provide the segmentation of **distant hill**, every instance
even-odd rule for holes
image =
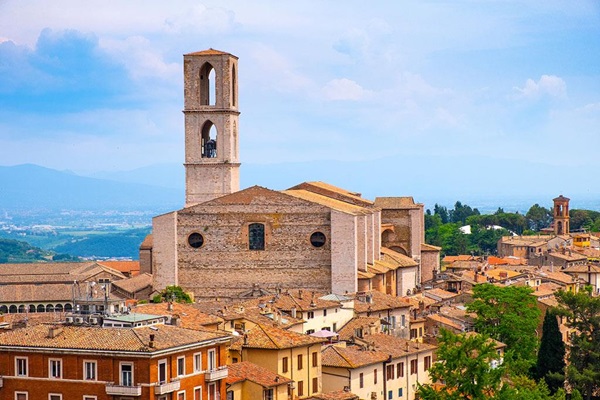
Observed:
[[[38,209],[59,210],[63,209],[80,210],[128,210],[153,209],[158,208],[167,210],[180,208],[183,204],[184,196],[183,190],[179,189],[167,188],[136,183],[125,183],[80,176],[31,164],[25,164],[11,167],[0,166],[0,209]]]
[[[43,261],[47,261],[51,259],[53,253],[41,249],[30,245],[26,242],[9,239],[0,238],[0,263],[23,263]]]

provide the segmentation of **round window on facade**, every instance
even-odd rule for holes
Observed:
[[[315,232],[311,235],[310,240],[311,244],[315,247],[321,247],[325,245],[326,241],[326,237],[324,233],[320,232]]]
[[[195,248],[199,248],[203,245],[204,241],[204,240],[203,236],[199,233],[195,232],[191,234],[190,234],[188,238],[188,243],[191,247]]]

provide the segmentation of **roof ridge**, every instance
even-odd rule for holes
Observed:
[[[257,325],[263,332],[272,343],[278,348],[280,347],[280,346],[266,330],[265,330],[263,325],[259,323]]]

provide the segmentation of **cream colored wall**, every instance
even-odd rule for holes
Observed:
[[[397,296],[406,296],[408,290],[411,290],[411,294],[413,292],[416,286],[418,271],[418,267],[405,267],[397,269]]]
[[[154,272],[153,277],[153,286],[155,290],[161,290],[170,285],[178,285],[178,278],[177,261],[178,257],[177,248],[176,224],[177,220],[177,212],[171,212],[153,218],[153,243],[152,258],[153,264],[152,268]]]
[[[310,319],[308,317],[307,312],[303,312],[303,318],[305,322],[303,325],[303,333],[311,329],[316,332],[320,330],[324,327],[329,327],[331,331],[335,322],[336,328],[338,330],[354,317],[354,313],[353,309],[342,308],[341,307],[329,308],[327,310],[327,315],[323,317],[323,310],[315,310],[314,313],[315,317]]]
[[[361,268],[361,265],[366,265],[368,257],[367,256],[367,216],[363,215],[356,216],[357,226],[356,236],[357,256],[357,262],[358,268]]]

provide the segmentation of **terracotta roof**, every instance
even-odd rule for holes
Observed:
[[[462,325],[449,318],[446,317],[439,314],[431,314],[426,316],[426,319],[433,321],[446,326],[451,327],[459,331],[461,331],[465,328]]]
[[[132,311],[141,313],[165,316],[178,316],[181,328],[194,329],[203,329],[204,326],[215,325],[223,322],[223,319],[213,315],[207,314],[201,311],[193,305],[181,303],[172,303],[172,309],[169,310],[169,303],[150,303],[146,304],[140,304],[133,308]]]
[[[543,280],[545,279],[558,282],[565,284],[570,284],[574,282],[574,280],[572,276],[559,270],[559,268],[544,266],[538,271],[533,271],[534,274],[538,276]]]
[[[49,325],[37,325],[35,326],[13,330],[0,335],[0,349],[9,347],[13,348],[30,347],[51,349],[112,351],[125,352],[151,353],[157,351],[218,339],[229,340],[229,336],[215,331],[200,331],[190,330],[168,325],[157,325],[133,328],[113,328],[70,326],[61,326],[62,331],[53,338],[49,337]],[[154,335],[154,347],[149,347],[150,334]]]
[[[310,396],[305,400],[359,400],[359,396],[347,391],[342,390],[338,390],[338,391],[316,394]]]
[[[362,271],[358,270],[360,271],[357,271],[357,279],[370,279],[376,276],[376,274],[371,272]]]
[[[238,57],[235,56],[229,53],[217,50],[211,48],[209,49],[195,52],[184,54],[184,56],[200,56],[221,55],[228,55],[233,57],[237,59]]]
[[[564,273],[596,273],[596,274],[600,273],[600,266],[590,263],[586,264],[588,265],[573,265],[568,267],[563,270]]]
[[[329,197],[305,190],[288,190],[281,192],[288,195],[318,204],[334,210],[353,215],[358,215],[371,214],[373,211],[362,206],[355,205]]]
[[[493,265],[527,265],[527,260],[523,258],[519,257],[501,257],[503,258],[493,256],[489,256],[487,259],[488,264]]]
[[[355,299],[354,304],[354,309],[357,314],[366,313],[370,311],[373,312],[392,309],[407,308],[411,306],[401,299],[401,298],[376,291],[371,291],[362,293],[360,292],[353,295]],[[368,302],[367,296],[370,296],[370,302]],[[348,296],[352,296],[349,293]]]
[[[565,198],[562,194],[560,195],[556,198],[553,199],[553,201],[570,201],[570,199],[566,197]]]
[[[266,349],[286,349],[307,346],[324,342],[326,339],[317,338],[287,330],[276,327],[258,324],[248,330],[243,338],[236,343],[239,347]]]
[[[412,259],[412,258],[407,256],[385,247],[380,247],[380,251],[383,256],[383,260],[386,262],[394,263],[401,267],[415,267],[419,264]]]
[[[259,309],[257,305],[251,305],[241,302],[207,301],[193,304],[195,307],[204,312],[209,314],[216,315],[226,321],[248,321],[259,324],[275,324],[283,328],[287,328],[304,323],[304,319],[294,318],[289,315],[282,315],[281,311],[273,309],[269,312]]]
[[[381,321],[379,317],[358,316],[353,318],[349,321],[337,332],[339,336],[340,340],[347,341],[351,339],[356,333],[356,329],[362,329],[363,333],[368,332],[370,327],[373,326],[378,333],[381,329]]]
[[[488,278],[493,278],[496,280],[501,280],[514,278],[517,276],[522,275],[522,273],[515,271],[504,269],[497,268],[493,269],[488,269],[485,273]]]
[[[152,275],[146,273],[139,275],[113,282],[112,285],[125,291],[131,293],[135,293],[139,291],[152,286]]]
[[[447,300],[455,297],[458,295],[457,293],[449,292],[440,288],[435,288],[427,290],[423,291],[424,296],[429,297],[433,296],[441,298],[443,300]]]
[[[138,275],[140,272],[140,265],[139,261],[99,261],[98,264],[103,265],[121,272],[124,273],[129,274],[132,276]]]
[[[481,261],[481,260],[478,256],[477,258],[473,256],[469,255],[458,255],[454,256],[445,256],[442,260],[443,263],[453,263],[457,261]]]
[[[576,252],[572,251],[572,252],[563,254],[559,252],[552,252],[548,254],[551,258],[552,257],[564,260],[568,262],[571,261],[580,261],[587,260],[587,256],[580,254]]]
[[[69,283],[56,283],[34,284],[20,284],[0,285],[0,302],[4,304],[11,303],[38,302],[72,302],[73,290],[73,282]]]
[[[373,350],[364,350],[358,346],[343,347],[332,345],[322,350],[322,366],[345,368],[357,368],[378,363],[382,363],[388,359],[389,355],[385,352]]]
[[[384,209],[418,209],[422,207],[422,205],[415,203],[413,197],[376,197],[375,202],[375,206]]]
[[[442,248],[440,247],[424,243],[421,243],[421,251],[433,251],[437,252],[441,251]]]
[[[377,350],[385,353],[395,358],[403,357],[407,355],[415,354],[423,352],[432,351],[438,347],[429,344],[416,342],[408,340],[395,336],[382,333],[376,333],[378,334],[364,336],[362,339]]]
[[[315,181],[311,182],[304,182],[287,190],[304,190],[330,197],[356,205],[361,206],[372,206],[373,202],[369,200],[362,198],[360,193],[349,191],[321,181]]]
[[[248,361],[239,362],[228,365],[228,376],[225,383],[230,384],[240,382],[247,380],[251,381],[263,387],[268,388],[285,385],[294,381],[279,374],[277,374],[267,369]]]
[[[298,311],[303,311],[336,308],[341,306],[341,302],[321,299],[326,294],[308,290],[288,290],[278,294],[261,297],[244,301],[243,304],[248,307],[258,307],[258,305],[272,309],[274,308],[285,311],[288,313],[294,308]]]
[[[152,234],[148,234],[143,241],[140,246],[140,249],[152,249],[153,247],[153,238]]]

